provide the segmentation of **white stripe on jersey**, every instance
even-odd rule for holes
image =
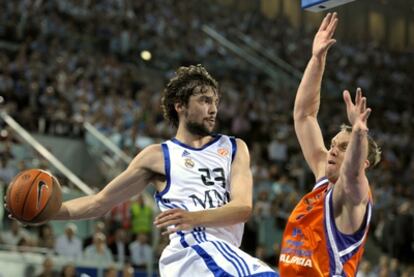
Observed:
[[[156,194],[157,202],[162,211],[177,207],[192,211],[219,208],[230,201],[230,185],[231,166],[236,150],[236,146],[235,139],[224,135],[217,135],[208,143],[201,148],[193,148],[182,143],[175,139],[169,140],[162,144],[164,155],[165,167],[167,184],[165,190]],[[239,247],[241,242],[244,224],[240,223],[234,225],[217,228],[206,228],[205,232],[210,235],[228,242]],[[184,232],[184,240],[195,241],[190,239],[191,231]],[[182,234],[171,234],[170,239],[178,238],[183,239]],[[183,246],[188,244],[188,241],[183,241]]]

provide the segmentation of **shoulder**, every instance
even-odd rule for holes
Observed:
[[[246,142],[240,138],[235,138],[237,146],[238,147],[245,148],[243,149],[248,150],[248,148]]]
[[[152,169],[157,172],[160,170],[154,170],[154,168],[159,168],[162,163],[163,165],[163,159],[164,161],[162,146],[161,144],[153,144],[146,147],[136,155],[131,164],[132,167],[138,167]]]
[[[236,148],[237,150],[235,154],[234,160],[237,164],[237,161],[240,161],[249,163],[250,158],[249,151],[247,144],[241,139],[240,138],[236,138],[235,140],[236,144]]]
[[[240,139],[241,138],[236,138],[236,143],[237,151],[236,156],[242,156],[244,158],[249,157],[249,149],[247,145],[244,140]]]
[[[135,158],[144,158],[153,160],[155,159],[159,159],[163,157],[163,153],[162,146],[161,144],[153,144],[146,147],[140,152],[139,152]]]

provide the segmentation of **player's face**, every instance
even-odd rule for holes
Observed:
[[[217,113],[219,99],[216,91],[211,88],[207,88],[203,93],[199,93],[191,96],[185,111],[185,125],[187,130],[191,133],[196,135],[205,136],[209,135],[213,132],[215,125]]]
[[[326,162],[326,175],[328,179],[332,181],[336,181],[339,177],[340,170],[350,138],[350,133],[345,131],[341,131],[332,139]]]

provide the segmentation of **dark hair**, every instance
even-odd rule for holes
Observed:
[[[368,156],[367,158],[370,164],[369,168],[371,168],[375,166],[380,162],[381,158],[381,149],[370,135],[368,135]],[[348,125],[342,123],[341,127],[341,131],[346,131],[344,132],[351,133],[352,131],[352,127]]]
[[[163,96],[161,100],[162,101],[161,105],[163,110],[164,118],[177,128],[178,126],[179,120],[177,112],[175,109],[175,103],[181,103],[187,106],[190,96],[200,93],[205,93],[208,88],[212,88],[218,94],[218,83],[207,71],[202,65],[192,65],[188,67],[180,67],[176,72],[176,76],[170,79],[164,90]]]

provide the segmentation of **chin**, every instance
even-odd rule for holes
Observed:
[[[332,183],[335,183],[336,182],[338,178],[338,174],[331,172],[327,171],[326,174],[327,179]]]
[[[328,180],[332,182],[336,181],[338,177],[338,175],[333,169],[328,167],[325,172],[326,172],[325,174]]]

